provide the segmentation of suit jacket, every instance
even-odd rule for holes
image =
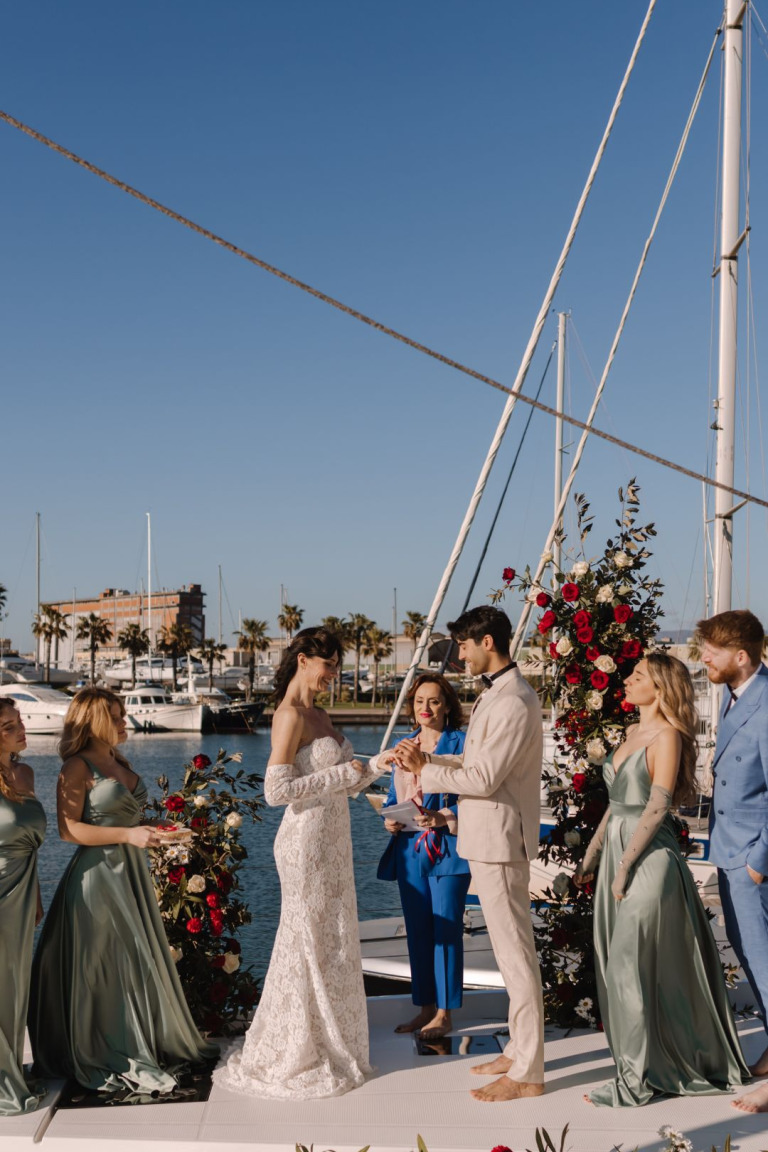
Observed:
[[[513,668],[493,682],[476,701],[469,723],[462,756],[433,755],[421,774],[424,793],[442,790],[459,794],[458,825],[458,853],[466,859],[492,863],[514,863],[538,856],[543,738],[540,702],[517,668]]]
[[[435,859],[431,859],[422,840],[423,833],[401,831],[396,835],[392,835],[378,865],[377,878],[383,880],[395,880],[397,876],[397,862],[398,852],[409,851],[415,856],[419,873],[432,876],[465,874],[470,870],[467,861],[459,856],[457,849],[457,836],[444,825],[431,831],[430,835]],[[438,792],[427,792],[422,785],[423,797],[422,808],[434,811],[450,811],[456,816],[458,799],[457,795]],[[461,730],[446,729],[441,734],[435,750],[436,754],[460,755],[464,746],[465,734]],[[394,769],[388,794],[381,811],[397,802]],[[408,734],[408,738],[414,738],[420,733],[418,729]]]
[[[757,872],[768,875],[768,668],[761,664],[755,679],[724,716],[730,695],[725,693],[721,709],[713,767],[714,784],[710,818],[710,861],[722,868],[743,867],[746,863]]]

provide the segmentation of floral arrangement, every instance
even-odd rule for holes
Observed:
[[[198,754],[185,766],[182,787],[171,792],[167,776],[157,778],[162,795],[147,805],[165,827],[189,832],[188,838],[181,836],[168,846],[150,851],[151,872],[172,955],[195,1023],[205,1032],[222,1037],[242,1030],[258,997],[258,985],[249,968],[241,966],[241,946],[236,938],[238,929],[252,920],[247,906],[238,896],[239,883],[238,872],[248,854],[239,837],[244,815],[257,822],[262,801],[254,795],[263,778],[238,768],[233,774],[228,765],[240,763],[240,753],[229,756],[221,749],[214,764],[207,755]]]
[[[542,612],[535,628],[543,641],[554,713],[555,763],[543,769],[556,822],[548,839],[541,844],[541,858],[563,866],[543,900],[537,901],[535,929],[548,1020],[564,1027],[599,1024],[593,957],[592,884],[577,888],[570,879],[606,809],[607,797],[600,768],[604,758],[620,741],[635,710],[624,698],[623,682],[655,637],[660,610],[661,583],[643,573],[649,554],[645,544],[655,533],[653,525],[637,526],[638,487],[632,480],[625,491],[619,490],[621,509],[617,535],[608,540],[602,557],[588,560],[582,553],[593,524],[585,496],[576,496],[582,558],[573,561],[566,571],[552,571],[552,586],[535,585],[528,569],[517,585]],[[504,570],[504,588],[492,597],[498,601],[516,577],[512,569]]]

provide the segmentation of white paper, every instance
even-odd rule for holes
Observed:
[[[419,807],[412,801],[410,800],[402,803],[384,807],[380,810],[380,814],[384,819],[388,819],[394,821],[403,825],[405,830],[412,831],[425,831],[416,822],[416,818],[421,815]]]

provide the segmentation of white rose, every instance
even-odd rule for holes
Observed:
[[[613,561],[614,565],[618,568],[627,568],[633,565],[633,558],[624,551],[619,551],[614,554]]]
[[[232,829],[239,829],[243,821],[242,816],[238,813],[232,810],[225,818],[225,822],[228,827]]]
[[[567,656],[573,649],[572,643],[568,637],[561,637],[556,644],[556,650],[560,655]]]
[[[190,893],[197,894],[204,892],[206,887],[206,882],[203,876],[196,874],[189,878],[187,885],[187,889]]]
[[[599,603],[606,603],[613,599],[614,593],[613,585],[603,585],[598,588],[596,595],[596,601]]]
[[[552,890],[555,896],[562,898],[568,893],[570,885],[570,879],[567,873],[561,871],[555,878],[552,884]]]
[[[182,955],[182,949],[178,948],[174,946],[170,946],[170,954],[172,959],[175,964],[181,959]]]
[[[623,583],[618,587],[618,591],[619,595],[629,595],[633,590],[632,585],[627,583]]]
[[[598,738],[594,738],[587,742],[586,749],[587,757],[590,762],[595,763],[599,762],[605,757],[606,751],[604,743]]]
[[[546,551],[541,554],[541,561],[543,564],[547,564],[551,563],[554,557],[552,551]]]
[[[603,697],[601,693],[596,691],[592,691],[588,693],[585,701],[588,708],[595,711],[601,710],[603,706]]]
[[[574,564],[571,570],[571,576],[578,579],[586,575],[589,570],[589,564],[584,561],[579,561]]]
[[[210,801],[204,795],[199,795],[194,798],[193,803],[196,808],[203,808],[209,806]]]
[[[611,674],[616,671],[616,665],[613,659],[608,655],[600,655],[594,662],[597,669],[607,674]]]
[[[230,952],[224,954],[224,963],[222,967],[224,972],[230,975],[240,967],[240,957]]]
[[[569,847],[576,847],[580,845],[581,841],[581,837],[579,832],[574,830],[564,834],[564,844]]]

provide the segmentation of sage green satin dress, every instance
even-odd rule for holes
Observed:
[[[740,1048],[717,949],[693,876],[680,852],[671,821],[667,818],[630,872],[624,900],[616,902],[610,890],[616,868],[649,799],[651,786],[644,748],[631,753],[615,772],[611,756],[604,765],[604,777],[609,793],[610,809],[594,898],[594,933],[597,988],[604,1028],[617,1069],[617,1077],[589,1094],[593,1104],[612,1107],[641,1105],[660,1095],[705,1095],[728,1091],[750,1077]]]
[[[46,818],[42,805],[35,797],[27,797],[15,803],[0,794],[0,973],[2,977],[0,984],[0,1116],[30,1112],[36,1110],[45,1090],[26,1080],[22,1065],[38,893],[37,870],[37,851],[45,836]]]
[[[138,1099],[170,1093],[176,1087],[175,1073],[218,1056],[218,1048],[201,1038],[189,1011],[170,953],[144,850],[128,844],[78,847],[61,881],[46,919],[33,964],[29,1025],[36,1072],[53,1077],[73,1077],[86,1089]],[[101,775],[87,760],[95,781],[86,798],[82,821],[103,827],[133,827],[141,824],[147,792],[140,778],[132,793],[118,781]]]

